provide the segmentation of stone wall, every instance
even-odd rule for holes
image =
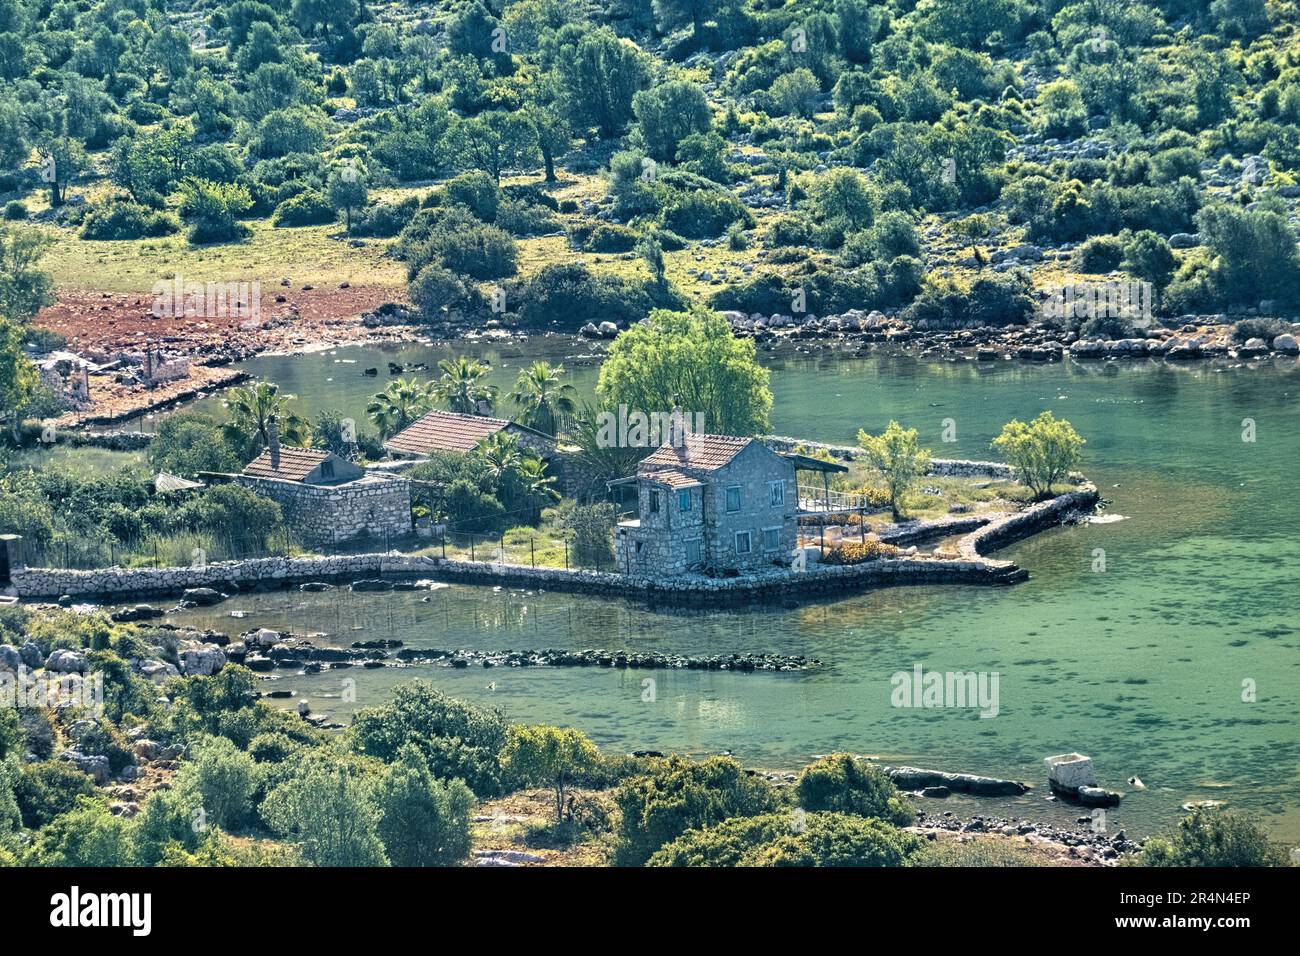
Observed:
[[[671,578],[442,559],[389,553],[315,558],[271,558],[213,563],[201,568],[113,569],[90,571],[21,568],[12,573],[14,587],[23,598],[66,596],[89,598],[101,597],[117,602],[153,596],[176,594],[187,588],[212,587],[227,593],[316,581],[343,582],[376,577],[416,577],[478,585],[513,587],[701,604],[732,603],[824,595],[884,586],[951,583],[1007,584],[1026,576],[1011,563],[980,558],[955,560],[892,559],[851,566],[811,566],[803,573],[775,569],[734,578],[713,579],[690,576]]]
[[[964,560],[976,559],[1022,538],[1060,523],[1073,513],[1090,513],[1100,501],[1100,494],[1091,482],[1083,482],[1076,490],[1036,504],[1022,511],[993,520],[964,537],[958,544],[959,553]]]
[[[929,474],[942,477],[987,478],[1012,480],[1015,476],[1015,469],[1010,465],[998,462],[932,458]],[[797,447],[825,451],[838,461],[854,461],[863,453],[859,447],[806,441],[784,436],[765,436],[762,441],[775,451],[783,453],[793,451]]]
[[[410,534],[412,530],[410,484],[406,479],[369,473],[361,479],[337,485],[310,485],[298,482],[238,475],[235,482],[280,503],[287,523],[304,542],[320,545],[367,537],[400,537]]]
[[[74,570],[15,568],[10,572],[13,586],[21,597],[102,597],[116,602],[153,595],[179,594],[185,588],[210,587],[229,592],[315,581],[347,582],[370,577],[420,577],[471,584],[551,590],[687,604],[711,605],[816,597],[888,586],[966,583],[1002,585],[1024,580],[1028,573],[1011,563],[984,557],[991,551],[1097,505],[1097,488],[1086,483],[1075,490],[1015,514],[992,520],[961,539],[958,559],[898,558],[847,566],[810,565],[806,572],[770,568],[733,578],[668,577],[450,560],[392,553],[329,557],[270,558],[214,563],[197,568]]]

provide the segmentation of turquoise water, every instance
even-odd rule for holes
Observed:
[[[1216,799],[1257,813],[1281,838],[1300,842],[1300,626],[1294,608],[1300,548],[1293,529],[1300,450],[1300,366],[1292,359],[1251,367],[1145,364],[1031,365],[920,362],[906,355],[859,358],[784,353],[772,357],[775,431],[848,444],[860,426],[876,431],[893,418],[920,429],[937,456],[989,457],[988,443],[1005,421],[1051,408],[1087,437],[1085,468],[1123,521],[1056,529],[1001,553],[1031,571],[1031,580],[1011,588],[942,587],[886,590],[802,607],[682,612],[583,597],[451,587],[428,593],[246,596],[178,619],[234,631],[256,625],[325,631],[335,643],[394,636],[413,646],[453,648],[604,647],[699,653],[733,650],[808,654],[826,662],[820,670],[796,674],[605,671],[573,669],[454,670],[434,667],[282,677],[320,711],[343,715],[353,708],[338,699],[346,678],[357,680],[357,707],[379,703],[395,683],[423,675],[454,695],[501,707],[512,719],[574,724],[607,748],[733,753],[749,765],[792,768],[835,748],[943,769],[1016,777],[1036,784],[1036,790],[997,809],[1038,818],[1070,821],[1080,811],[1046,800],[1042,757],[1074,749],[1093,756],[1102,785],[1129,793],[1107,825],[1141,835],[1170,825],[1188,800]],[[378,386],[359,369],[395,360],[432,362],[442,355],[423,345],[254,360],[246,366],[295,392],[307,412],[333,406],[360,418],[364,400]],[[974,709],[892,707],[890,675],[919,663],[928,670],[998,672],[999,713],[983,720]],[[498,384],[509,385],[519,365],[548,349],[560,358],[566,343],[482,350],[498,367]],[[596,367],[575,367],[574,382],[590,389]],[[956,798],[938,807],[971,813],[976,804]],[[956,423],[956,443],[939,441],[947,418]],[[1243,419],[1254,420],[1255,441],[1243,442]],[[656,680],[654,701],[645,700],[644,678]],[[1105,551],[1105,571],[1095,571],[1096,548]],[[1125,782],[1136,774],[1148,788],[1139,792]],[[242,622],[227,617],[232,607],[250,612]],[[1242,700],[1252,681],[1256,699]]]

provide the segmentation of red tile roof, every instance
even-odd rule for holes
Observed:
[[[467,452],[473,449],[479,442],[510,424],[507,420],[435,410],[428,413],[385,442],[385,447],[408,454],[422,455],[434,452]]]
[[[689,434],[678,444],[666,443],[641,462],[641,468],[648,471],[666,468],[682,468],[699,472],[713,471],[730,463],[733,458],[754,439],[720,435]]]
[[[243,474],[250,477],[271,478],[294,481],[302,481],[323,461],[332,456],[329,452],[307,449],[281,447],[279,469],[272,468],[270,450],[264,451],[243,469]]]
[[[676,469],[655,468],[647,471],[642,477],[674,489],[696,487],[703,484],[700,479]]]

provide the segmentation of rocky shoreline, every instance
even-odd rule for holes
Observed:
[[[224,662],[239,664],[261,673],[287,669],[310,674],[332,669],[440,666],[453,668],[574,667],[659,670],[672,669],[751,672],[795,672],[821,667],[821,660],[800,655],[757,653],[746,654],[688,655],[603,649],[512,649],[500,650],[407,648],[401,640],[389,639],[353,642],[348,648],[324,646],[314,643],[327,635],[319,633],[300,635],[263,628],[251,630],[233,638],[217,630],[199,631],[168,623],[157,626],[176,633],[182,645],[197,643],[220,649]]]

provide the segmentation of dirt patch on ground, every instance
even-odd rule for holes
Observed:
[[[359,286],[322,288],[280,287],[260,288],[260,304],[254,314],[252,301],[242,310],[231,307],[228,315],[153,315],[154,298],[146,294],[62,290],[56,304],[41,311],[34,323],[66,337],[69,351],[100,355],[153,348],[199,360],[229,360],[269,351],[291,350],[315,343],[369,338],[371,331],[361,325],[360,315],[394,299],[394,288]]]
[[[538,789],[518,792],[503,798],[482,803],[477,810],[472,828],[473,846],[471,865],[488,866],[572,867],[607,866],[612,848],[612,833],[602,825],[589,826],[593,818],[605,819],[613,808],[611,791],[570,791],[579,817],[589,822],[587,826],[555,826],[555,796],[551,790]]]

